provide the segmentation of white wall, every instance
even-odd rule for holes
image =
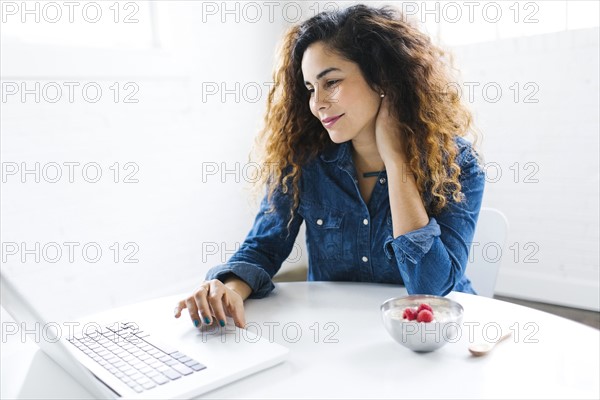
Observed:
[[[14,274],[23,288],[35,293],[34,301],[56,317],[68,318],[114,305],[196,287],[210,267],[225,260],[242,240],[252,224],[256,203],[249,200],[248,183],[244,179],[247,156],[262,116],[273,60],[274,47],[288,19],[220,23],[214,16],[202,22],[202,2],[162,3],[157,24],[169,35],[159,37],[160,50],[153,46],[105,48],[30,45],[2,37],[1,78],[3,84],[27,81],[27,85],[70,82],[98,84],[104,91],[99,102],[90,104],[77,89],[73,104],[64,97],[57,103],[14,95],[1,102],[1,160],[5,169],[25,162],[30,169],[37,163],[53,178],[52,163],[99,163],[103,174],[99,183],[87,183],[77,168],[73,183],[67,181],[67,168],[63,166],[63,177],[58,183],[19,174],[6,176],[1,192],[1,242],[19,244],[17,255],[3,254],[2,268]],[[598,86],[597,29],[466,46],[456,49],[465,82],[499,82],[505,94],[499,103],[474,101],[478,123],[485,135],[484,150],[487,160],[500,164],[504,175],[500,182],[488,184],[483,203],[504,210],[512,224],[509,242],[521,244],[520,259],[512,264],[506,256],[498,289],[505,294],[598,309]],[[510,103],[508,95],[512,81],[538,83],[538,104]],[[515,183],[509,178],[514,163],[533,162],[539,166],[536,184]],[[81,247],[86,243],[98,243],[104,254],[95,264],[82,258]],[[214,84],[232,89],[238,81],[240,89],[222,99],[218,95],[203,97],[203,89]],[[118,82],[122,96],[137,87],[136,103],[113,102],[111,86]],[[23,242],[29,250],[38,242],[50,251],[36,263],[33,254],[23,254]],[[523,262],[526,242],[538,244],[537,264]],[[135,163],[137,183],[123,183],[126,162]],[[63,255],[59,262],[50,263],[53,242],[61,244]],[[306,264],[306,253],[294,251],[288,266]],[[64,242],[78,242],[74,262],[69,262]],[[121,173],[117,184],[110,166],[119,161]],[[136,248],[137,263],[124,263],[124,257]],[[116,263],[110,246],[117,241],[121,249]],[[215,164],[219,169],[215,175],[206,174]],[[238,172],[222,174],[224,167],[233,171],[239,165]],[[257,100],[252,88],[263,88]]]
[[[34,175],[7,175],[1,191],[2,242],[7,246],[18,245],[16,255],[9,254],[12,247],[5,247],[3,265],[47,312],[66,318],[110,306],[180,290],[190,291],[201,282],[209,267],[225,261],[243,240],[253,221],[256,203],[249,198],[250,185],[245,179],[247,157],[262,116],[271,73],[274,48],[282,28],[282,21],[224,24],[214,18],[200,24],[201,2],[185,2],[167,7],[171,41],[161,49],[120,49],[68,47],[20,43],[3,37],[1,66],[3,90],[25,81],[28,89],[40,82],[40,103],[32,96],[8,95],[2,104],[1,137],[2,162],[7,172],[14,165],[32,167],[40,163],[40,182],[36,184]],[[81,165],[96,162],[104,174],[98,183],[88,183],[82,176]],[[98,263],[87,262],[80,251],[85,243],[97,243],[103,253]],[[81,88],[90,83],[104,91],[99,101],[93,104],[83,97]],[[123,97],[116,104],[113,98],[115,81],[120,85],[121,95],[132,94],[137,103],[125,103]],[[221,84],[235,93],[203,96],[203,88],[215,86],[221,90]],[[79,162],[73,183],[69,182],[65,162]],[[64,242],[78,242],[74,262],[70,262]],[[46,100],[55,98],[52,81],[64,89],[63,98],[54,104]],[[56,183],[50,183],[55,173],[52,162],[62,166],[63,178]],[[74,101],[69,103],[66,82],[77,83]],[[59,243],[64,256],[52,264],[54,243]],[[136,183],[123,183],[125,176],[137,166]],[[119,183],[114,183],[114,171],[109,167],[120,162]],[[39,262],[23,248],[33,249],[40,244]],[[136,263],[125,263],[123,257],[135,251]],[[120,253],[116,263],[114,259],[113,243],[119,242]],[[304,263],[305,256],[295,253],[290,261]],[[220,170],[214,175],[208,174],[215,165]],[[239,172],[220,174],[237,168]],[[48,176],[44,180],[44,165]]]
[[[504,295],[599,310],[599,292],[599,188],[598,61],[599,32],[597,28],[559,32],[456,47],[456,63],[461,68],[464,82],[474,88],[473,97],[469,99],[466,84],[463,96],[476,112],[476,121],[483,134],[483,152],[486,159],[487,184],[484,196],[484,206],[498,208],[506,214],[510,225],[508,242],[502,262],[497,291]],[[497,96],[496,87],[502,90],[501,96]]]

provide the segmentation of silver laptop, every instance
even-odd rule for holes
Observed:
[[[75,321],[45,321],[4,272],[0,272],[1,294],[2,305],[23,329],[38,329],[42,332],[38,341],[39,346],[91,393],[101,398],[187,398],[199,395],[251,374],[285,361],[289,352],[287,348],[260,337],[249,331],[235,327],[229,318],[226,327],[213,325],[199,329],[194,327],[189,318],[183,316],[179,319],[173,318],[173,309],[181,296],[165,297],[103,312]]]

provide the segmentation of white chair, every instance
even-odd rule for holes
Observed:
[[[498,210],[491,208],[481,207],[476,229],[470,249],[466,273],[472,283],[473,287],[478,294],[487,297],[493,297],[498,273],[501,263],[502,257],[505,252],[505,246],[508,230],[508,222],[503,213]],[[272,279],[277,282],[307,281],[307,261],[303,259],[298,263],[291,265],[287,265]],[[304,235],[296,241],[298,247],[305,252]]]
[[[466,273],[470,280],[474,289],[479,295],[492,298],[494,294],[498,273],[502,260],[502,258],[506,251],[505,246],[508,233],[508,221],[504,214],[497,209],[482,207],[480,211],[477,226],[474,235],[470,250]]]

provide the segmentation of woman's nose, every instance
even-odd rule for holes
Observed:
[[[330,95],[326,92],[328,91],[322,90],[317,86],[315,86],[314,101],[315,108],[320,110],[329,106],[329,102],[328,95]]]

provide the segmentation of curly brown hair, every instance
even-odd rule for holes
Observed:
[[[273,86],[269,92],[263,128],[257,138],[256,148],[261,151],[262,166],[275,166],[257,180],[260,187],[266,185],[269,201],[276,190],[293,195],[293,207],[290,213],[290,224],[293,217],[293,211],[299,204],[299,182],[303,165],[321,152],[332,143],[327,132],[321,123],[311,112],[309,106],[310,95],[303,81],[301,63],[305,50],[312,44],[319,41],[336,54],[358,65],[368,85],[374,90],[383,88],[390,103],[391,112],[401,128],[400,136],[422,199],[427,189],[432,195],[432,202],[426,212],[436,215],[447,205],[450,197],[457,202],[463,201],[459,179],[461,170],[456,161],[458,151],[454,139],[472,132],[477,142],[477,133],[472,129],[472,115],[463,104],[457,90],[449,90],[455,86],[451,77],[452,61],[448,53],[433,44],[428,36],[407,21],[399,11],[389,6],[376,8],[359,4],[342,10],[322,12],[287,30],[279,47],[276,66],[273,75]]]

